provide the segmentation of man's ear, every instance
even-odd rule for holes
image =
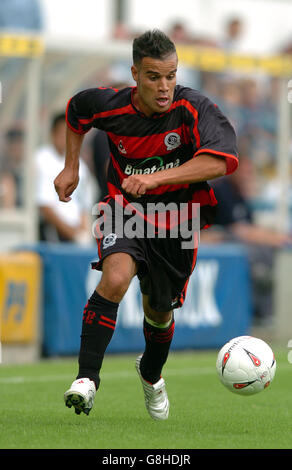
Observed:
[[[138,70],[136,66],[134,65],[132,65],[131,70],[132,76],[135,82],[137,83],[138,79]]]

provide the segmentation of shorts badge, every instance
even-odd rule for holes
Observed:
[[[118,234],[113,233],[109,233],[103,240],[103,248],[105,249],[109,247],[114,245],[116,243],[117,235]]]

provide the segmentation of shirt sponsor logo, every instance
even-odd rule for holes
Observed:
[[[163,159],[162,157],[150,157],[145,160],[140,164],[133,166],[129,164],[126,165],[124,172],[126,175],[143,174],[149,174],[166,169],[167,169],[180,166],[180,160],[178,157],[175,161],[164,164]],[[140,168],[143,163],[143,165],[147,162],[149,162],[149,160],[152,160],[154,164],[152,166],[148,166],[144,168]]]

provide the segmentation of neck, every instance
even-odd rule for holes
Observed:
[[[154,113],[150,111],[149,110],[149,109],[143,105],[143,102],[141,102],[138,91],[138,89],[135,89],[133,95],[133,103],[136,109],[145,115],[145,116],[150,117]]]

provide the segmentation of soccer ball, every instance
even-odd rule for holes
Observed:
[[[218,354],[216,365],[218,376],[223,385],[236,394],[247,395],[252,395],[258,393],[268,387],[275,375],[276,367],[276,362],[274,354],[269,345],[262,340],[251,336],[240,336],[231,340],[222,347]]]

